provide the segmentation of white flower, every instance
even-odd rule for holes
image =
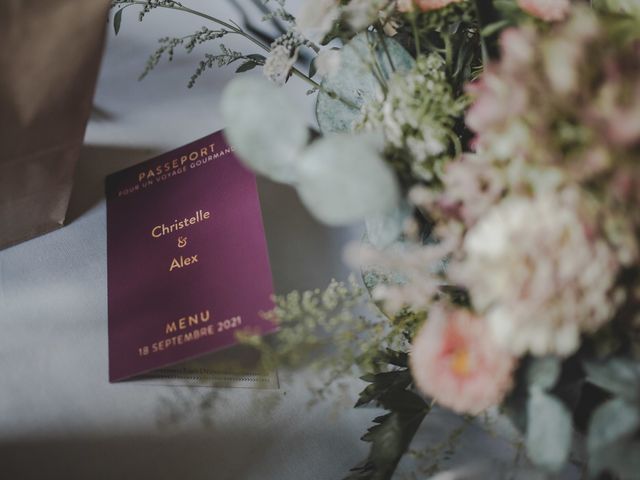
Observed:
[[[353,30],[360,31],[365,29],[372,24],[377,21],[382,10],[389,4],[389,0],[351,0],[344,8],[343,12],[345,18]]]
[[[281,86],[285,83],[293,66],[297,60],[300,47],[309,43],[297,30],[293,29],[284,34],[278,38],[271,44],[269,56],[265,62],[263,69],[263,73],[275,83]]]
[[[298,50],[296,49],[292,55],[289,49],[282,45],[279,45],[272,48],[270,53],[264,64],[263,71],[264,75],[266,76],[278,85],[283,85],[288,77],[290,71],[297,59]]]
[[[316,68],[319,75],[324,77],[329,76],[336,74],[340,67],[341,61],[341,56],[339,50],[325,50],[319,54],[315,61]]]
[[[562,194],[549,194],[536,198],[513,197],[498,204],[469,231],[462,245],[467,258],[452,272],[452,276],[466,284],[471,292],[474,308],[485,315],[496,341],[516,354],[532,353],[538,355],[548,354],[569,355],[579,347],[580,332],[593,332],[611,319],[616,306],[611,294],[619,265],[614,254],[606,243],[595,235],[580,216],[575,191]]]
[[[338,18],[340,14],[340,6],[338,0],[307,0],[296,18],[296,25],[299,31],[306,37],[314,41],[321,41],[326,34],[332,29],[334,23]]]

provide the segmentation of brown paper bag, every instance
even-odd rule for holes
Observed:
[[[64,221],[72,185],[73,174],[90,111],[103,45],[109,0],[1,0],[0,5],[0,249],[62,226]]]

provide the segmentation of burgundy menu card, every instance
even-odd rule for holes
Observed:
[[[111,175],[106,180],[107,215],[109,339],[109,376],[112,383],[236,344],[236,332],[243,329],[264,335],[276,328],[259,314],[272,308],[272,280],[255,177],[239,163],[220,131],[180,148]]]

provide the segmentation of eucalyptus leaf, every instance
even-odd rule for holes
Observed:
[[[371,215],[388,213],[398,206],[400,191],[395,175],[375,147],[368,141],[366,136],[343,135],[331,135],[315,142],[306,150],[300,159],[297,188],[302,201],[314,216],[323,222],[332,225],[343,225],[352,223]]]
[[[365,220],[367,239],[372,245],[378,248],[385,248],[394,243],[400,236],[403,230],[404,223],[411,214],[411,208],[407,202],[402,202],[399,206],[390,212],[372,215],[368,216]]]
[[[296,180],[296,164],[309,139],[309,134],[304,114],[284,91],[265,79],[257,77],[246,77],[233,80],[223,93],[221,105],[222,114],[226,125],[225,134],[229,142],[234,148],[240,159],[255,171],[276,181],[290,183]]]
[[[616,475],[615,479],[622,480],[637,480],[640,469],[640,441],[636,440],[625,440],[597,450],[589,455],[589,468],[593,478],[597,478],[597,476],[605,471]]]
[[[316,110],[317,120],[322,133],[341,132],[348,132],[352,130],[352,125],[360,117],[360,109],[364,103],[375,98],[380,88],[378,81],[372,72],[371,66],[375,59],[380,66],[384,78],[388,79],[395,70],[400,72],[410,70],[416,62],[413,58],[396,40],[385,37],[385,49],[378,38],[367,32],[363,32],[354,37],[340,52],[340,67],[334,75],[328,76],[322,81],[322,87],[317,99]],[[337,98],[337,95],[354,106],[347,105]],[[378,42],[377,48],[372,49],[371,44]]]
[[[540,357],[532,359],[528,366],[526,375],[528,386],[536,386],[542,389],[547,390],[553,388],[557,382],[561,372],[561,361],[556,357],[547,356],[549,357]]]
[[[587,375],[587,380],[591,383],[611,393],[629,400],[636,400],[640,399],[640,369],[636,363],[631,360],[627,360],[619,358],[614,358],[604,362],[585,362],[584,365]]]
[[[572,420],[571,413],[561,401],[537,388],[533,388],[527,406],[527,421],[526,444],[528,455],[534,464],[553,472],[559,471],[565,464],[569,456],[572,439]]]
[[[588,447],[590,452],[594,452],[603,447],[611,444],[631,435],[638,430],[640,423],[640,405],[630,403],[620,398],[615,398],[606,402],[597,408],[592,417],[589,428],[588,439]]]

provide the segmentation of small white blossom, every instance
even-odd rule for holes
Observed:
[[[292,54],[286,47],[279,45],[272,49],[264,65],[263,71],[264,75],[270,79],[275,83],[279,85],[283,85],[288,77],[290,71],[297,59],[297,50]]]
[[[309,43],[299,32],[293,30],[286,33],[274,41],[271,45],[270,53],[265,62],[263,69],[264,75],[280,86],[285,83],[293,66],[294,66],[297,60],[300,47]]]
[[[466,103],[466,97],[454,98],[444,71],[444,61],[438,54],[432,54],[426,57],[420,57],[412,70],[391,76],[386,99],[380,94],[380,99],[364,105],[362,112],[363,116],[355,128],[370,131],[381,131],[388,145],[402,152],[409,160],[413,174],[424,180],[432,180],[449,156],[451,148],[452,128],[457,118],[463,113]]]
[[[326,50],[319,54],[315,61],[317,72],[320,76],[331,76],[337,73],[340,67],[341,61],[341,56],[339,50]]]
[[[296,25],[299,31],[306,37],[314,41],[321,41],[324,37],[330,31],[340,15],[340,5],[338,0],[307,0],[303,6],[296,19]]]
[[[358,31],[364,30],[369,26],[377,21],[380,17],[381,11],[390,3],[389,0],[351,0],[343,9],[343,13],[344,17],[353,30]]]

